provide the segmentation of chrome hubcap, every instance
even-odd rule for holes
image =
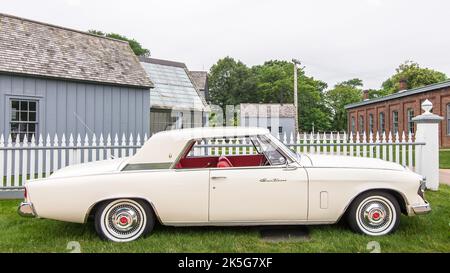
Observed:
[[[127,207],[123,207],[118,209],[111,215],[111,217],[112,223],[115,229],[116,229],[122,232],[125,232],[130,230],[137,226],[138,222],[138,217],[136,211],[133,210]]]
[[[145,224],[145,215],[143,210],[141,206],[132,202],[125,201],[121,201],[113,204],[109,207],[104,215],[104,225],[106,230],[110,235],[119,240],[126,240],[140,234]]]
[[[369,197],[360,204],[357,211],[358,222],[361,227],[368,233],[373,235],[382,234],[389,230],[393,223],[395,218],[393,207],[390,201],[382,197]]]
[[[364,215],[365,222],[370,224],[371,225],[378,225],[382,223],[385,219],[386,214],[386,210],[385,209],[380,203],[376,202],[377,203],[372,203],[365,208],[364,213],[363,211]]]

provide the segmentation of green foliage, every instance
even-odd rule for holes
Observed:
[[[209,82],[211,102],[223,108],[226,105],[238,105],[241,103],[293,103],[293,64],[286,61],[269,61],[263,64],[249,68],[244,64],[229,57],[220,60],[210,69]],[[326,106],[324,102],[324,91],[327,86],[324,82],[316,80],[314,78],[306,76],[303,70],[299,68],[298,75],[298,91],[299,117],[299,124],[300,130],[306,131],[310,131],[314,125],[316,130],[329,130],[331,126],[330,110]]]
[[[230,57],[225,57],[211,67],[208,79],[209,91],[211,103],[220,106],[225,113],[227,105],[237,105],[243,102],[251,101],[251,98],[254,97],[254,84],[250,69],[246,65],[239,61],[237,61]],[[222,124],[225,125],[225,119]],[[235,124],[235,121],[231,122]]]
[[[142,47],[142,46],[139,42],[134,39],[130,39],[125,36],[119,34],[113,33],[105,33],[101,31],[95,30],[89,30],[88,32],[95,35],[116,39],[124,41],[127,41],[135,54],[135,55],[140,56],[149,57],[151,52],[147,49]]]
[[[396,73],[384,82],[383,81],[382,88],[383,92],[380,92],[380,96],[394,93],[400,90],[399,84],[401,80],[405,80],[407,84],[408,89],[420,87],[427,85],[436,83],[447,80],[447,77],[444,73],[427,68],[421,68],[418,63],[411,61],[407,61],[402,64],[396,69]]]
[[[326,92],[326,96],[328,104],[333,113],[333,117],[332,124],[333,129],[339,131],[343,131],[347,129],[347,112],[344,106],[352,103],[359,102],[362,98],[362,91],[361,89],[363,85],[362,80],[358,79],[352,79],[335,85],[334,88]]]

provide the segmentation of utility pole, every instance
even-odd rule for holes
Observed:
[[[292,61],[294,65],[294,99],[295,117],[295,136],[296,138],[299,132],[298,115],[298,79],[297,81],[298,75],[297,76],[298,70],[298,65],[302,64],[301,63],[300,61],[296,59],[292,59]]]

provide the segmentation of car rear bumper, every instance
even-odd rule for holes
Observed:
[[[425,201],[426,202],[425,204],[417,205],[413,205],[412,204],[411,209],[416,215],[425,214],[429,213],[431,211],[431,207],[429,203]]]
[[[37,215],[35,212],[33,204],[30,202],[21,202],[18,209],[18,214],[23,217],[36,217]]]

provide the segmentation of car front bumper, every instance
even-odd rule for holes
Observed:
[[[414,212],[414,214],[418,215],[422,214],[426,214],[430,212],[431,211],[431,207],[429,203],[427,201],[425,204],[417,205],[412,205],[411,208],[412,212]]]
[[[23,217],[37,217],[37,215],[34,209],[34,207],[32,203],[30,202],[21,202],[18,209],[18,214]]]

